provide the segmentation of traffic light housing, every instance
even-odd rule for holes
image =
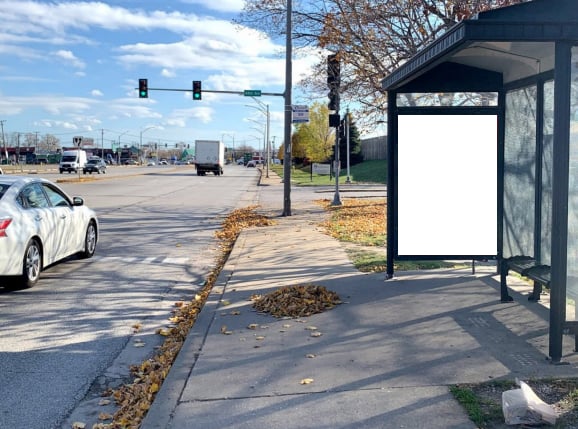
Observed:
[[[328,106],[329,110],[337,112],[339,111],[340,97],[339,93],[340,81],[340,63],[337,54],[332,54],[327,56],[327,83],[330,90],[328,94],[329,101]]]
[[[330,88],[335,87],[339,88],[340,84],[340,63],[337,54],[330,54],[327,58],[327,83]]]
[[[193,100],[201,100],[202,98],[202,86],[201,81],[193,81]]]
[[[328,94],[329,101],[328,106],[328,110],[338,112],[339,110],[340,99],[339,92],[338,88],[332,87],[334,88],[330,88],[330,92]]]
[[[139,98],[148,98],[148,79],[139,79]]]

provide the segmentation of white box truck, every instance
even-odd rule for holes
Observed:
[[[61,175],[64,171],[73,172],[77,172],[83,169],[87,161],[87,155],[85,150],[79,149],[69,150],[63,151],[60,162],[59,167],[59,171]]]
[[[214,175],[218,176],[223,174],[224,156],[224,145],[221,141],[215,140],[195,140],[195,163],[197,175],[202,176],[211,171]]]

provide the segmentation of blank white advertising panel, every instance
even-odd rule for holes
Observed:
[[[397,256],[489,256],[497,254],[497,115],[398,115],[397,224]]]

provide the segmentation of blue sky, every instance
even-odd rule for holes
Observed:
[[[265,118],[252,98],[238,95],[204,93],[202,101],[193,101],[191,92],[150,91],[148,99],[138,99],[138,78],[147,78],[150,88],[190,89],[194,80],[202,80],[203,90],[242,91],[246,89],[259,89],[264,92],[279,93],[284,92],[285,72],[284,40],[274,41],[254,30],[237,26],[231,22],[242,9],[243,0],[182,0],[46,1],[0,0],[0,116],[6,138],[13,133],[52,134],[59,138],[63,146],[71,145],[73,136],[91,137],[106,147],[119,140],[124,144],[138,143],[142,132],[143,143],[156,142],[171,144],[179,142],[191,143],[196,139],[222,139],[228,146],[246,144],[258,148],[262,143]],[[271,138],[278,148],[283,139],[283,97],[263,96],[257,100],[269,105],[271,117]],[[302,58],[293,61],[294,81],[309,72],[310,59]],[[293,104],[301,104],[296,93]]]

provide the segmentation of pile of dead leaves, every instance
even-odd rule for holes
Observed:
[[[165,336],[165,340],[155,356],[138,365],[132,365],[130,369],[134,378],[132,383],[121,386],[120,389],[103,392],[103,396],[112,396],[119,408],[113,416],[108,415],[101,417],[100,421],[113,420],[109,423],[98,423],[91,427],[95,429],[138,429],[168,373],[190,330],[194,324],[208,297],[215,283],[217,278],[229,255],[240,232],[247,227],[266,226],[273,224],[267,217],[254,213],[258,206],[252,206],[234,211],[227,216],[222,225],[222,229],[215,234],[219,242],[221,251],[217,258],[215,268],[209,273],[204,287],[191,302],[177,302],[171,316],[167,327],[158,330],[157,334]],[[85,423],[75,423],[83,426]]]
[[[329,200],[319,200],[318,203],[331,213],[330,219],[321,223],[329,235],[341,241],[354,242],[365,245],[374,246],[381,246],[385,245],[386,239],[386,207],[384,198],[370,198],[366,199],[354,198],[343,198],[341,206],[333,206]]]
[[[253,297],[254,302],[253,306],[257,311],[268,313],[276,317],[304,317],[319,313],[332,308],[342,303],[337,293],[330,291],[323,286],[311,285],[297,285],[291,286],[283,287],[266,295]]]

